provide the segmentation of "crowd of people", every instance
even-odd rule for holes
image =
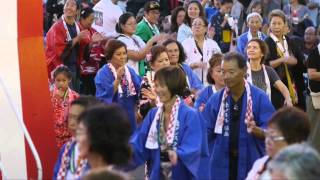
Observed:
[[[296,0],[285,1],[267,0],[201,0],[162,0],[158,1],[124,0],[48,0],[45,4],[45,50],[51,99],[54,111],[53,124],[57,146],[61,148],[54,171],[54,179],[130,179],[128,172],[142,166],[147,179],[295,179],[317,179],[320,175],[320,60],[320,49],[318,23],[318,10],[320,2],[315,0],[304,1]]]

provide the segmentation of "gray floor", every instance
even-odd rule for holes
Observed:
[[[134,170],[132,171],[130,171],[128,172],[130,176],[131,180],[142,180],[146,179],[144,177],[144,171],[145,167],[146,166],[142,165],[140,166]]]

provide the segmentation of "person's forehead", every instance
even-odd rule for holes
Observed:
[[[161,12],[157,9],[153,9],[151,10],[150,10],[146,13],[157,13]]]
[[[315,35],[316,33],[315,29],[306,29],[305,34],[306,35]]]
[[[240,69],[238,65],[236,60],[230,60],[226,61],[223,61],[222,64],[222,68],[225,69]]]
[[[67,4],[77,5],[77,2],[74,0],[67,0],[66,3],[66,4],[69,3]]]

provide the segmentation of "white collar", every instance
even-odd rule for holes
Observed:
[[[151,29],[154,34],[154,35],[159,34],[159,32],[156,25],[154,24],[153,26],[143,15],[143,19]]]
[[[71,35],[68,29],[67,23],[66,23],[64,15],[62,15],[62,18],[61,16],[63,23],[63,24],[67,34],[67,41],[71,41],[72,40]],[[74,23],[76,27],[77,34],[81,33],[80,32],[80,29],[76,21]]]
[[[282,53],[284,57],[289,57],[290,55],[289,56],[288,44],[286,39],[284,35],[282,38],[283,38],[283,42],[284,46],[280,43],[279,39],[272,33],[270,33],[270,36],[274,41],[279,49]]]
[[[266,68],[264,64],[262,64],[262,69],[264,73],[264,78],[265,78],[264,80],[267,88],[266,89],[266,93],[268,96],[270,101],[271,99],[271,89],[270,80],[266,70]],[[247,65],[248,69],[247,67],[247,75],[248,73],[247,81],[253,85],[252,74],[251,66],[248,61]]]
[[[247,36],[248,42],[253,38],[252,34],[250,30],[250,28],[247,33]],[[258,37],[258,39],[263,40],[262,34],[259,30],[257,33]]]

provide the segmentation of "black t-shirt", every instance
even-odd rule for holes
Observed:
[[[310,69],[308,68],[316,69],[318,73],[319,71],[320,73],[320,57],[319,53],[318,48],[314,48],[316,49],[312,50],[308,57],[307,64],[307,68]],[[310,80],[309,81],[310,88],[312,92],[320,92],[320,81]]]
[[[236,180],[238,176],[237,169],[238,171],[238,157],[239,153],[238,152],[239,150],[238,145],[239,147],[239,142],[240,120],[242,108],[243,93],[241,97],[239,98],[237,102],[236,102],[232,99],[230,107],[231,107],[231,117],[230,126],[229,149],[230,153],[229,160],[229,180]]]
[[[73,47],[71,51],[70,55],[66,61],[65,60],[65,65],[66,65],[70,68],[72,72],[75,72],[76,70],[77,64],[76,66],[77,62],[77,58],[78,54],[77,55],[78,45],[77,45]],[[75,23],[72,25],[67,24],[67,27],[69,32],[72,39],[76,37],[77,35],[77,31]]]

